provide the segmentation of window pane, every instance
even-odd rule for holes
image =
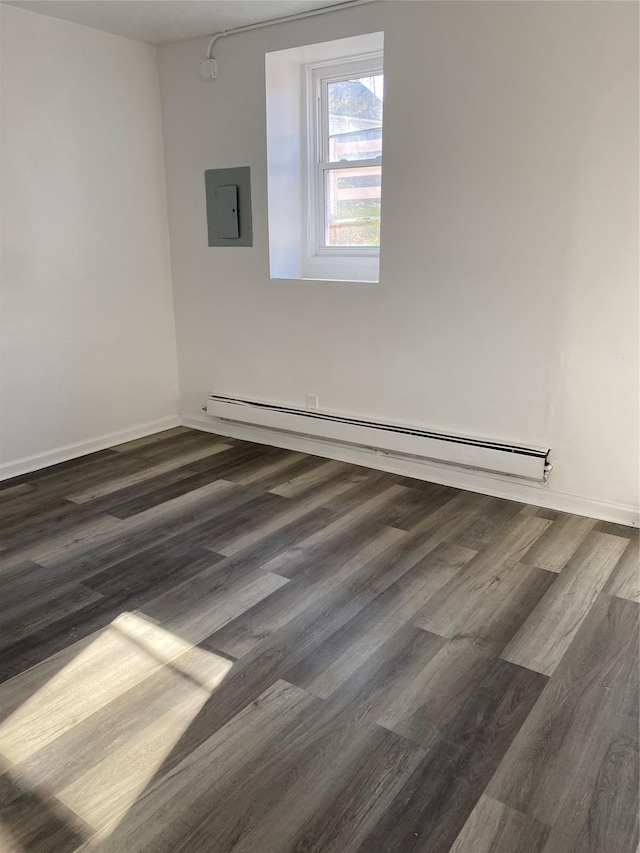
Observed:
[[[381,166],[369,166],[360,168],[330,169],[325,172],[325,201],[326,245],[347,247],[362,246],[380,246],[380,236]]]
[[[382,74],[370,76],[327,83],[327,99],[329,142],[329,161],[369,159],[381,156],[382,150],[383,78]]]

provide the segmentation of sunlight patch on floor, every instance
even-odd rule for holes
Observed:
[[[109,823],[109,831],[118,825],[115,816],[124,814],[153,778],[172,749],[232,666],[232,662],[214,653],[195,647],[138,613],[122,613],[75,656],[0,724],[0,754],[14,764],[22,762],[161,668],[167,669],[173,677],[184,681],[184,688],[163,714],[155,718],[61,790],[47,792],[97,830]]]

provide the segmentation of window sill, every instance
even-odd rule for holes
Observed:
[[[301,281],[327,282],[348,283],[354,283],[377,284],[379,283],[379,279],[369,279],[361,278],[357,279],[351,278],[334,278],[327,276],[321,277],[302,277]]]
[[[314,280],[379,283],[379,256],[371,257],[335,257],[317,256],[307,259],[303,262],[301,279],[306,280]]]
[[[309,283],[310,285],[315,284],[351,284],[374,285],[378,285],[379,281],[360,279],[356,280],[352,279],[329,278],[325,277],[316,278],[308,277],[293,277],[271,276],[270,279],[271,282],[295,282],[301,284]]]

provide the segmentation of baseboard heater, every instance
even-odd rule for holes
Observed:
[[[550,467],[548,461],[549,449],[428,431],[412,427],[366,420],[348,416],[296,409],[284,406],[223,396],[211,395],[207,400],[206,413],[223,420],[363,447],[392,455],[418,457],[425,460],[511,476],[541,482],[546,480]]]

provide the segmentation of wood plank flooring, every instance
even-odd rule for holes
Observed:
[[[0,853],[139,853],[448,853],[638,853],[638,625],[640,594],[638,531],[301,454],[178,428],[0,484]]]

